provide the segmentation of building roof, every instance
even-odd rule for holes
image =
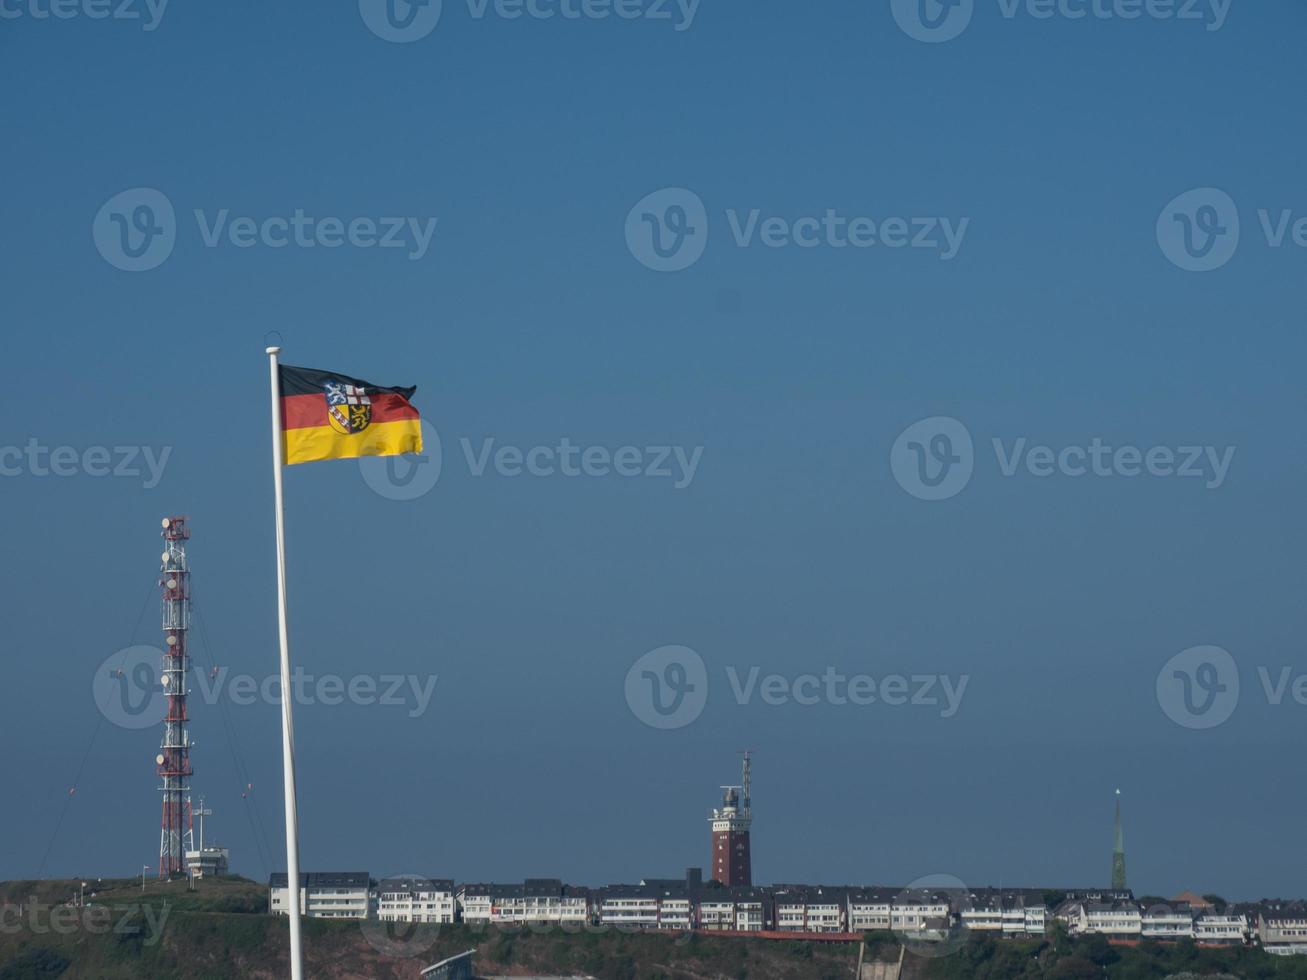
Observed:
[[[758,886],[712,886],[696,892],[696,899],[702,904],[724,903],[729,902],[736,904],[761,903],[769,898],[774,890]]]
[[[1172,916],[1183,916],[1194,917],[1198,912],[1187,903],[1180,902],[1150,906],[1142,911],[1143,919],[1154,919]]]
[[[377,891],[390,893],[399,892],[414,893],[422,891],[433,892],[445,892],[452,893],[454,889],[454,882],[450,879],[429,878],[416,875],[400,875],[381,879],[377,884]]]
[[[621,899],[676,899],[689,900],[690,892],[684,881],[670,880],[652,880],[633,885],[629,884],[613,884],[592,890],[591,895],[596,902]]]
[[[1110,900],[1082,902],[1087,913],[1115,913],[1132,912],[1136,914],[1141,914],[1142,910],[1135,902],[1117,899],[1108,899]]]
[[[521,898],[584,898],[590,894],[590,889],[582,886],[565,885],[558,879],[528,879],[521,884],[499,883],[466,883],[458,887],[461,895],[488,897],[493,900]]]
[[[967,895],[961,896],[963,908],[990,910],[1015,910],[1027,908],[1047,908],[1048,904],[1045,898],[1045,892],[1033,889],[984,887],[971,890]]]
[[[372,882],[368,872],[302,872],[299,876],[300,887],[368,888]],[[269,883],[271,888],[287,888],[288,875],[284,872],[272,872]]]
[[[1300,901],[1264,900],[1258,906],[1258,915],[1263,922],[1293,921],[1301,921],[1307,918],[1307,905]]]
[[[796,904],[815,905],[846,904],[850,888],[843,886],[817,886],[784,884],[775,886],[770,890],[777,905]]]

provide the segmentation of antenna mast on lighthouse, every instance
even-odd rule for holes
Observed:
[[[740,751],[743,758],[742,765],[742,809],[745,817],[751,817],[751,794],[750,790],[751,774],[751,760],[752,750],[746,749]]]
[[[188,671],[187,639],[190,617],[189,574],[184,544],[190,536],[185,517],[163,518],[161,535],[166,543],[161,557],[162,623],[164,642],[161,682],[167,705],[162,742],[156,760],[156,771],[162,781],[162,816],[158,870],[160,879],[185,872],[186,849],[194,849],[189,779],[193,772],[190,765],[186,683]]]

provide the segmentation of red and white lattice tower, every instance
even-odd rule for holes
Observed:
[[[157,772],[162,781],[162,817],[158,869],[160,879],[186,871],[186,850],[193,849],[192,820],[189,779],[193,772],[190,764],[186,684],[188,673],[187,639],[190,617],[189,575],[185,547],[189,534],[185,517],[168,517],[161,522],[165,547],[161,557],[162,625],[165,641],[160,683],[168,705],[160,751],[156,758]]]

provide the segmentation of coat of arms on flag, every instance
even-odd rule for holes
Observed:
[[[347,435],[362,431],[371,422],[371,401],[364,387],[328,381],[324,384],[329,419],[334,428]]]

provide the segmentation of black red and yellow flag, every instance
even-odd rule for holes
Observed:
[[[287,465],[322,460],[422,452],[422,435],[419,414],[409,401],[416,387],[382,387],[342,374],[279,364],[284,460]]]

